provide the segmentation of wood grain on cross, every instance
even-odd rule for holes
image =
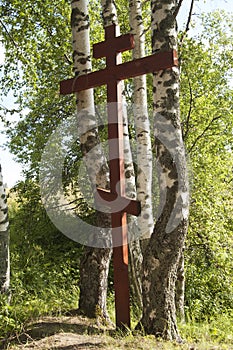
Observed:
[[[110,181],[110,191],[98,189],[99,201],[107,202],[111,212],[111,221],[113,232],[112,237],[113,247],[114,285],[115,293],[116,323],[117,328],[123,325],[130,327],[130,300],[129,291],[128,258],[127,223],[127,214],[140,215],[140,202],[125,197],[124,154],[123,139],[122,101],[121,80],[170,68],[178,64],[177,55],[175,50],[163,52],[159,52],[150,56],[121,64],[121,52],[133,49],[134,45],[133,35],[128,34],[119,36],[119,27],[112,25],[105,28],[105,41],[94,45],[93,48],[93,55],[95,59],[99,58],[106,57],[106,68],[101,70],[60,82],[60,94],[68,94],[81,91],[103,85],[107,85],[108,119],[109,155]]]

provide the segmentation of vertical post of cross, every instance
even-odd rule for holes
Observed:
[[[111,220],[113,232],[112,238],[113,246],[114,285],[115,295],[116,325],[118,328],[124,326],[130,327],[130,298],[129,285],[128,262],[127,218],[126,211],[111,212]],[[108,132],[109,146],[110,189],[112,194],[121,197],[125,197],[124,153],[123,130],[122,99],[122,94],[121,81],[117,79],[110,80],[107,85]],[[101,43],[94,45],[93,50],[93,54],[94,58],[106,57],[106,66],[110,69],[121,63],[121,52],[125,50],[131,49],[133,45],[133,41],[130,35],[119,37],[117,32],[119,27],[112,25],[105,28],[105,41]],[[114,147],[110,140],[115,140]]]

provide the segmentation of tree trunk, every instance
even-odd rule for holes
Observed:
[[[133,107],[136,133],[137,147],[137,165],[138,169],[137,174],[137,197],[141,204],[141,214],[138,219],[138,223],[140,232],[140,239],[150,238],[153,231],[154,223],[152,209],[152,151],[150,133],[150,124],[147,107],[147,93],[146,76],[142,75],[134,78]],[[136,0],[129,0],[129,12],[131,32],[134,36],[135,44],[133,51],[133,59],[139,59],[145,56],[145,41],[144,28],[142,16],[141,2]]]
[[[8,294],[10,285],[10,267],[9,244],[9,233],[8,226],[9,228],[8,213],[7,200],[4,186],[3,181],[1,165],[0,166],[0,293],[4,294]]]
[[[185,279],[184,260],[184,249],[183,249],[180,256],[177,273],[176,288],[175,303],[176,301],[176,313],[180,321],[184,322],[185,320],[184,302],[185,290]]]
[[[85,316],[92,317],[100,316],[108,319],[106,305],[107,285],[110,257],[112,251],[108,248],[102,248],[84,247],[80,270],[80,292],[79,309]],[[98,134],[98,130],[96,125],[93,90],[88,90],[77,93],[77,102],[78,126],[83,157],[89,153],[92,149],[91,156],[84,158],[91,183],[93,187],[109,188],[109,176],[108,167],[99,143]],[[89,30],[90,26],[88,12],[88,1],[84,0],[74,0],[71,2],[72,12],[71,19],[72,31],[74,68],[76,77],[88,73],[90,73],[92,69],[90,51]],[[110,215],[98,213],[97,218],[97,225],[101,227],[110,227]]]
[[[144,256],[143,269],[143,315],[141,323],[146,333],[172,340],[180,341],[180,336],[177,328],[175,300],[175,290],[178,266],[184,244],[187,230],[188,214],[188,185],[186,169],[185,152],[182,137],[179,114],[179,69],[175,67],[169,70],[161,71],[154,75],[153,87],[154,97],[155,143],[160,191],[160,204],[158,210],[158,218]],[[174,14],[177,4],[175,0],[151,0],[152,12],[152,37],[153,53],[162,50],[177,49],[176,41],[177,37]]]
[[[147,107],[147,95],[146,76],[142,75],[134,78],[133,103],[133,108],[137,145],[137,198],[141,204],[141,213],[137,220],[137,227],[134,227],[136,240],[130,244],[131,268],[131,274],[133,277],[133,287],[138,306],[142,307],[142,280],[142,263],[143,259],[142,252],[143,245],[152,233],[154,224],[153,221],[151,190],[152,172],[152,152],[150,134],[150,124]],[[136,0],[129,0],[129,16],[131,32],[134,36],[135,46],[133,50],[133,59],[138,59],[145,56],[145,42],[144,27],[143,23],[141,2]],[[145,240],[141,245],[140,240]]]
[[[92,318],[97,317],[104,318],[105,320],[109,320],[106,307],[107,291],[108,282],[107,275],[111,253],[111,249],[100,249],[89,247],[85,247],[85,252],[82,259],[80,269],[80,292],[79,309],[88,317]]]

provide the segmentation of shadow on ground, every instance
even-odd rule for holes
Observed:
[[[107,328],[99,325],[95,320],[90,320],[81,316],[76,317],[72,316],[68,317],[46,317],[28,325],[23,334],[17,337],[7,339],[5,342],[0,345],[0,350],[7,349],[18,349],[39,349],[42,344],[43,349],[64,350],[87,349],[94,349],[105,348],[106,343],[99,338]],[[51,348],[49,347],[49,343],[53,344]]]

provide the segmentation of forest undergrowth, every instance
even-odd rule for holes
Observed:
[[[58,293],[45,291],[41,296],[30,298],[29,294],[26,296],[12,295],[11,303],[9,304],[1,300],[0,329],[0,349],[89,349],[99,348],[106,349],[125,349],[129,348],[138,349],[187,349],[192,350],[229,349],[233,349],[233,319],[231,314],[224,314],[214,317],[207,318],[200,321],[187,317],[186,322],[180,322],[179,327],[183,342],[182,344],[177,344],[170,342],[165,342],[152,336],[147,336],[141,333],[129,330],[125,332],[115,331],[113,327],[105,324],[99,319],[88,319],[74,313],[77,308],[78,293],[78,289],[73,287],[68,292],[63,291]],[[110,296],[108,302],[109,313],[114,323],[114,308],[113,297]],[[132,329],[136,324],[138,319],[133,308],[132,313]],[[86,344],[86,347],[77,347],[77,344]]]
[[[96,348],[100,337],[99,347],[105,349],[190,349],[206,350],[217,349],[233,349],[233,330],[232,291],[230,265],[217,264],[214,255],[205,257],[203,249],[199,251],[192,248],[192,252],[187,251],[186,264],[186,287],[185,304],[186,322],[179,322],[179,329],[184,343],[178,345],[157,340],[153,337],[129,331],[125,333],[115,332],[112,327],[103,326],[101,319],[88,320],[70,311],[78,309],[79,291],[79,273],[80,259],[83,249],[81,245],[70,240],[59,232],[50,222],[43,208],[38,203],[38,188],[32,186],[28,195],[30,200],[24,198],[21,203],[15,200],[14,196],[9,197],[11,246],[11,284],[10,295],[6,296],[0,295],[0,349],[7,349],[68,349],[76,349],[75,345],[69,344],[59,347],[54,343],[72,339],[77,343],[83,337],[83,344],[90,344],[90,347],[77,347],[81,349]],[[111,266],[109,276],[108,311],[114,325],[113,272]],[[132,330],[141,317],[138,308],[131,305]],[[47,321],[46,327],[42,327],[43,339],[37,339],[38,323],[45,325]],[[93,343],[93,333],[98,339]],[[77,325],[67,327],[67,323]],[[61,338],[66,334],[66,340]],[[49,347],[45,344],[46,340]]]

